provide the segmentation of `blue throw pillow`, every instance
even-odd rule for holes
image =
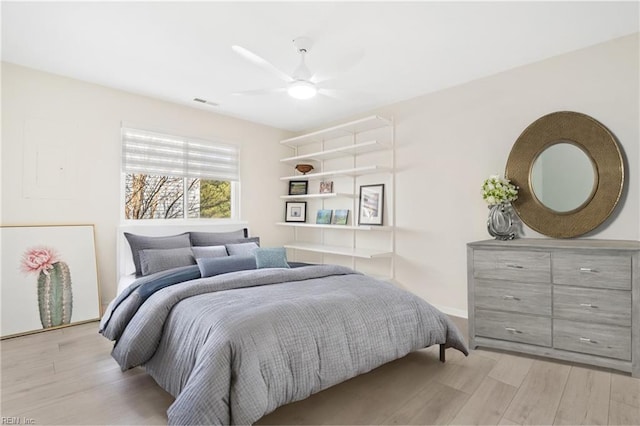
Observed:
[[[254,256],[228,256],[227,257],[209,258],[202,258],[196,259],[202,277],[209,277],[226,273],[239,271],[256,269],[256,261]]]
[[[258,269],[265,268],[289,268],[290,266],[287,262],[286,253],[286,249],[282,247],[283,248],[259,248],[254,251],[254,255],[256,260],[256,265]]]

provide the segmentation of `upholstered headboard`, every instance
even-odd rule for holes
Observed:
[[[234,221],[217,223],[208,222],[198,223],[186,223],[182,222],[174,224],[156,224],[147,222],[138,224],[129,224],[119,226],[117,232],[117,275],[118,279],[126,275],[134,274],[135,269],[131,252],[129,245],[124,235],[125,232],[139,235],[152,236],[169,236],[191,231],[208,232],[222,232],[233,231],[249,227],[247,222]]]

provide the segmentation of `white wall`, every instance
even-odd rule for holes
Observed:
[[[252,235],[260,235],[265,245],[281,245],[287,236],[272,225],[282,217],[281,203],[275,202],[286,186],[277,179],[282,175],[278,159],[290,152],[277,142],[290,136],[288,132],[202,110],[135,95],[2,62],[2,212],[1,225],[70,224],[95,224],[97,258],[102,302],[108,302],[115,294],[116,227],[120,224],[120,156],[121,152],[120,129],[122,121],[187,136],[220,139],[238,143],[241,147],[241,180],[242,184],[241,219],[248,221]],[[64,176],[52,175],[55,184],[40,183],[35,186],[33,176],[33,148],[30,143],[32,133],[44,130],[52,133],[49,155],[69,158]]]
[[[397,163],[399,171],[397,177],[398,196],[397,279],[405,287],[450,312],[466,312],[466,242],[490,238],[486,231],[487,208],[480,196],[480,186],[483,179],[494,173],[503,173],[511,147],[522,131],[537,118],[554,111],[569,110],[585,113],[599,120],[616,135],[627,157],[627,191],[614,218],[588,237],[606,239],[640,239],[640,195],[639,47],[637,34],[516,69],[385,108],[380,112],[395,117],[398,146]],[[524,229],[527,237],[543,237],[530,229]]]
[[[554,111],[571,110],[588,114],[607,126],[617,137],[626,155],[628,163],[625,194],[615,214],[588,238],[640,240],[640,199],[639,42],[636,34],[491,76],[462,85],[388,106],[365,114],[377,113],[395,119],[397,152],[397,241],[396,276],[399,284],[449,313],[466,316],[467,299],[466,246],[468,242],[490,238],[486,230],[487,207],[482,200],[480,187],[483,180],[491,174],[502,174],[512,145],[524,129],[539,117]],[[525,228],[526,237],[544,237],[529,229]]]
[[[551,111],[572,110],[591,115],[609,128],[619,139],[628,160],[626,191],[618,209],[609,222],[587,237],[640,240],[640,203],[639,42],[636,34],[399,103],[362,114],[378,113],[395,119],[397,151],[397,245],[396,274],[398,283],[449,313],[466,316],[466,243],[489,238],[485,226],[488,210],[480,195],[480,184],[489,174],[502,173],[512,144],[528,124]],[[199,137],[219,137],[242,143],[243,219],[250,221],[253,233],[259,234],[271,245],[282,244],[292,232],[275,227],[273,223],[282,219],[282,201],[278,198],[287,188],[277,178],[285,173],[277,160],[291,153],[276,143],[287,135],[281,131],[209,113],[50,75],[3,63],[2,74],[2,224],[67,223],[96,223],[98,257],[104,300],[109,300],[114,290],[115,229],[119,220],[120,120],[143,123]],[[78,127],[78,136],[72,143],[87,159],[77,164],[84,190],[70,200],[27,199],[22,196],[23,127],[25,120],[40,117],[65,121]],[[529,229],[525,229],[527,237],[542,237]]]

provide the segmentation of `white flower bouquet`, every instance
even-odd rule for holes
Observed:
[[[518,197],[518,189],[515,185],[511,184],[509,180],[498,175],[492,175],[485,180],[482,186],[482,198],[490,205],[495,205],[507,203],[516,200]]]

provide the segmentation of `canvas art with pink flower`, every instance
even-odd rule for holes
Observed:
[[[21,270],[28,274],[37,274],[37,290],[40,318],[43,328],[48,328],[70,324],[73,304],[71,280],[69,266],[59,258],[55,250],[47,247],[34,247],[25,251],[21,260]]]

